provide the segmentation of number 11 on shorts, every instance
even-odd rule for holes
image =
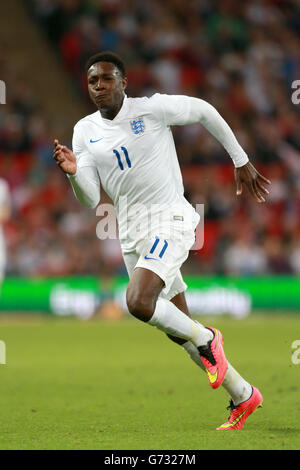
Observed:
[[[160,241],[160,240],[157,236],[156,239],[152,246],[149,253],[152,255],[155,252],[158,245]],[[168,243],[165,239],[164,242],[163,246],[160,251],[158,257],[161,259],[163,256],[168,246]],[[156,259],[158,258],[153,258],[145,256],[145,259]],[[160,246],[161,248],[161,245]]]

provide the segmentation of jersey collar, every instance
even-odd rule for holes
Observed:
[[[101,121],[108,125],[113,125],[120,120],[126,115],[128,107],[128,98],[126,94],[124,94],[124,99],[121,107],[118,113],[114,118],[113,120],[103,118],[99,110],[98,114],[100,116]]]

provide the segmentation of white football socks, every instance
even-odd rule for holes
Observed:
[[[186,315],[171,302],[164,299],[158,299],[154,313],[148,324],[154,326],[168,334],[188,340],[182,346],[188,353],[191,358],[204,372],[205,368],[200,357],[197,347],[204,345],[213,338],[213,333],[198,322],[192,319]],[[233,400],[235,406],[251,397],[252,388],[250,384],[244,380],[228,361],[228,368],[222,385]]]
[[[204,371],[206,370],[204,365],[199,354],[199,352],[198,350],[191,341],[187,341],[186,343],[182,344],[182,346],[187,352],[191,359]]]
[[[228,361],[228,369],[226,373],[225,378],[222,385],[231,397],[235,406],[242,402],[250,398],[252,391],[252,386],[240,376],[240,375]]]
[[[189,317],[176,307],[173,303],[168,300],[162,299],[158,299],[154,313],[152,317],[148,323],[167,333],[177,337],[185,339],[192,342],[192,344],[196,347],[204,345],[213,338],[213,333],[202,325],[196,322]]]
[[[242,402],[246,400],[250,397],[252,392],[252,388],[250,384],[243,379],[238,372],[234,369],[232,365],[228,361],[228,368],[222,385],[231,397],[235,406]],[[198,351],[194,344],[190,341],[189,341],[181,345],[188,353],[190,357],[201,369],[205,371],[205,368],[203,364]]]

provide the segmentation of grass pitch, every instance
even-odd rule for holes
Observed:
[[[19,321],[0,319],[0,339],[5,341],[7,350],[7,364],[0,367],[1,424],[0,449],[78,449],[133,450],[270,449],[300,449],[300,366],[292,363],[292,342],[300,337],[300,315],[282,317],[255,316],[239,321],[223,318],[208,319],[205,324],[215,325],[222,330],[227,357],[246,379],[258,386],[264,396],[264,407],[249,418],[243,431],[234,432],[218,432],[214,429],[227,420],[228,397],[224,389],[211,390],[205,375],[188,357],[186,353],[157,330],[136,320],[127,319],[114,323],[93,320],[87,321],[37,318]]]

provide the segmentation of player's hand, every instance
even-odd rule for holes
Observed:
[[[54,159],[57,163],[60,168],[66,173],[73,175],[77,172],[77,167],[76,158],[72,151],[65,146],[59,144],[59,142],[56,138],[54,141],[54,146],[53,157]]]
[[[238,196],[242,194],[243,184],[245,184],[248,189],[250,193],[258,203],[262,203],[266,201],[262,194],[266,195],[270,193],[263,185],[263,183],[270,184],[272,183],[257,171],[253,165],[249,162],[243,166],[235,169],[235,177],[237,188],[236,194]]]

